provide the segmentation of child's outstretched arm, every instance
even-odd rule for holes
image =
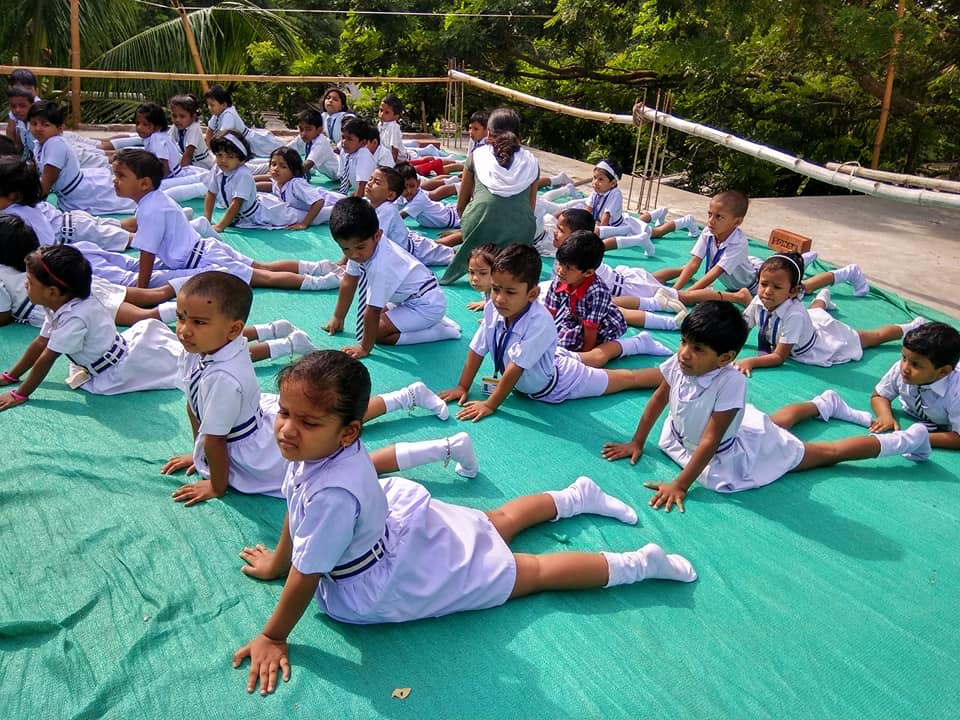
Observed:
[[[890,400],[874,392],[870,399],[870,404],[875,416],[875,418],[869,428],[869,432],[874,433],[879,433],[900,430],[899,424],[894,417]]]
[[[695,274],[699,268],[702,261],[702,259],[696,256],[692,256],[686,265],[682,269],[679,276],[676,279],[672,288],[679,290],[683,289],[687,283]]]
[[[208,190],[204,198],[204,207],[203,212],[204,216],[208,221],[212,221],[212,214],[215,206],[216,194]]]
[[[711,287],[714,281],[716,281],[724,272],[723,268],[719,265],[715,265],[702,277],[692,285],[690,286],[689,290],[693,291],[694,290]]]
[[[662,506],[667,513],[675,504],[682,514],[685,510],[683,501],[689,488],[715,455],[724,434],[740,409],[734,408],[729,410],[713,411],[702,436],[689,461],[671,483],[662,483],[646,482],[643,486],[657,491],[648,504],[656,510]]]
[[[243,199],[239,197],[235,197],[231,201],[228,207],[221,218],[219,222],[214,225],[214,229],[218,232],[221,232],[233,223],[242,206]]]
[[[457,414],[457,420],[470,420],[476,422],[485,417],[494,413],[512,391],[523,373],[523,368],[511,361],[507,365],[503,374],[499,379],[495,390],[489,397],[481,401],[466,401],[462,403],[463,407]]]
[[[151,278],[155,261],[155,254],[140,249],[139,256],[139,264],[137,288],[148,288],[150,283]]]
[[[630,457],[631,464],[635,464],[642,454],[644,445],[649,433],[667,405],[669,400],[669,385],[662,379],[654,393],[648,401],[634,434],[630,441],[623,443],[605,443],[601,450],[601,455],[609,461]]]
[[[19,361],[9,370],[0,375],[0,385],[8,385],[20,383],[17,389],[0,396],[0,412],[25,402],[46,376],[60,354],[47,348],[48,338],[39,335],[27,348]],[[19,382],[20,376],[30,368],[30,373],[25,381]]]
[[[324,199],[322,198],[312,204],[301,222],[288,226],[290,229],[301,230],[307,229],[312,225],[313,221],[324,207],[325,203]]]
[[[458,383],[455,387],[439,392],[438,396],[446,402],[456,401],[461,406],[467,402],[470,387],[482,363],[483,356],[469,349],[462,372]]]
[[[336,306],[332,317],[325,327],[330,335],[334,335],[344,328],[344,319],[351,304],[359,282],[359,277],[345,273],[341,279]]]
[[[781,366],[790,356],[793,344],[782,343],[778,343],[772,352],[761,355],[746,358],[735,363],[735,367],[748,377],[750,377],[753,368],[769,368]]]
[[[382,312],[382,308],[376,307],[368,304],[365,309],[363,321],[364,321],[363,339],[360,344],[344,348],[343,352],[357,359],[368,356],[372,352],[379,334]]]

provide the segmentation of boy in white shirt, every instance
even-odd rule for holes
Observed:
[[[406,161],[409,156],[403,141],[402,130],[399,124],[399,118],[403,111],[403,104],[395,95],[387,95],[381,101],[378,112],[379,120],[380,143],[391,153],[394,163]]]
[[[359,198],[363,198],[365,185],[376,166],[373,156],[367,145],[371,137],[373,129],[368,122],[356,116],[352,116],[342,122],[338,175],[340,182],[340,192],[344,195],[352,195]]]
[[[419,261],[393,242],[383,242],[376,211],[363,198],[349,197],[336,203],[330,218],[330,232],[348,259],[333,316],[325,327],[332,335],[343,329],[345,316],[356,293],[358,297],[356,337],[359,344],[343,349],[353,357],[363,357],[371,353],[375,344],[410,344],[460,338],[460,327],[445,316],[446,299],[434,275]]]
[[[309,180],[314,170],[321,173],[325,178],[334,181],[339,180],[339,161],[330,144],[323,135],[323,118],[321,112],[308,108],[297,114],[298,135],[287,144],[303,157],[304,176]]]
[[[404,162],[396,165],[395,169],[400,175],[404,182],[403,191],[395,202],[405,215],[414,219],[420,226],[428,228],[453,229],[460,227],[460,219],[455,205],[442,203],[432,199],[421,185],[420,176],[416,169],[408,163]]]

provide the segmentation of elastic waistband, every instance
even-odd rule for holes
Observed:
[[[558,369],[554,365],[552,377],[542,389],[533,393],[521,393],[532,399],[539,399],[546,396],[555,389],[559,379],[559,374]]]
[[[93,375],[98,375],[120,362],[127,352],[127,342],[121,335],[117,334],[109,350],[100,357],[85,367]],[[75,360],[71,357],[70,359],[77,364]]]
[[[379,540],[369,551],[362,556],[354,560],[335,567],[327,575],[334,580],[346,579],[358,575],[374,565],[385,555],[385,545],[386,541],[389,537],[389,529],[385,527],[384,532],[384,537]]]
[[[255,433],[258,429],[261,420],[263,416],[262,410],[258,408],[257,412],[250,418],[246,421],[239,424],[231,429],[225,438],[227,442],[235,442],[246,438]]]
[[[74,191],[84,179],[84,174],[81,172],[63,188],[55,193],[60,196],[68,195]]]

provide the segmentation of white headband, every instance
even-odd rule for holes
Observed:
[[[613,167],[604,160],[602,160],[596,164],[595,167],[604,171],[608,173],[614,180],[618,180],[618,174],[613,168]]]
[[[793,259],[788,256],[781,254],[776,254],[771,256],[767,259],[779,258],[783,259],[787,261],[793,265],[797,269],[798,275],[798,284],[803,278],[803,273],[798,264]]]
[[[224,133],[223,137],[241,151],[242,157],[245,160],[249,155],[248,149],[247,149],[242,141],[234,135],[230,133]]]

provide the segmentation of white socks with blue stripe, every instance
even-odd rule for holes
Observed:
[[[915,423],[906,430],[872,435],[880,444],[879,457],[898,455],[902,455],[906,458],[915,462],[921,462],[927,460],[931,453],[931,448],[928,429],[921,423]]]
[[[425,441],[396,443],[394,447],[398,469],[402,471],[417,466],[435,462],[443,462],[445,467],[450,460],[456,461],[455,472],[463,477],[472,478],[476,477],[479,467],[470,436],[465,431],[446,438]]]
[[[652,579],[659,579],[683,582],[694,582],[697,578],[697,574],[689,561],[679,554],[666,554],[659,545],[651,543],[635,551],[622,553],[601,552],[607,562],[609,573],[607,587],[629,584]]]
[[[545,493],[553,498],[557,513],[552,521],[571,517],[582,514],[592,514],[615,518],[620,521],[632,525],[637,523],[638,519],[635,511],[627,505],[615,497],[605,494],[599,486],[587,476],[579,476],[576,481],[565,489],[560,491],[549,491]]]

